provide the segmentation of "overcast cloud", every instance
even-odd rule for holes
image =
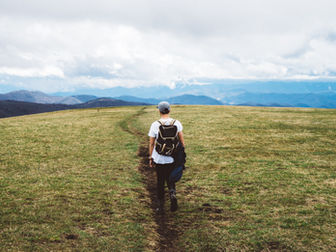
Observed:
[[[189,1],[133,0],[107,1],[60,0],[56,1],[36,0],[0,0],[0,85],[9,84],[28,89],[36,89],[48,92],[64,91],[82,87],[104,88],[116,86],[146,86],[162,84],[173,87],[177,82],[196,83],[203,79],[291,79],[336,78],[336,2],[332,0],[309,1],[305,0],[237,0],[233,1],[217,0]]]

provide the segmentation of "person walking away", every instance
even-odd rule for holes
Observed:
[[[158,206],[157,210],[160,214],[164,212],[164,194],[165,182],[167,182],[170,200],[170,209],[172,212],[176,211],[178,207],[176,195],[176,189],[175,182],[169,181],[169,175],[175,169],[173,155],[177,148],[179,147],[184,149],[185,145],[182,130],[183,128],[180,122],[170,117],[170,103],[163,101],[158,104],[158,108],[160,115],[160,119],[152,123],[148,134],[149,138],[149,167],[155,167],[157,178],[157,188]]]

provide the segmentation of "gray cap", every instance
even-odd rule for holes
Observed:
[[[166,113],[170,112],[170,105],[167,101],[163,101],[159,103],[157,107],[161,113],[168,114]]]

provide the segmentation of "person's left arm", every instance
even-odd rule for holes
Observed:
[[[183,128],[182,124],[177,120],[177,123],[176,123],[178,130],[178,134],[179,140],[181,143],[183,147],[185,147],[185,143],[184,139],[183,132],[182,133]]]
[[[184,137],[183,136],[183,132],[181,131],[179,132],[178,133],[179,139],[183,147],[185,147]]]

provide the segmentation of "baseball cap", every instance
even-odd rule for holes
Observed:
[[[169,112],[170,112],[170,105],[167,101],[163,101],[159,103],[157,107],[161,113],[166,114]]]

